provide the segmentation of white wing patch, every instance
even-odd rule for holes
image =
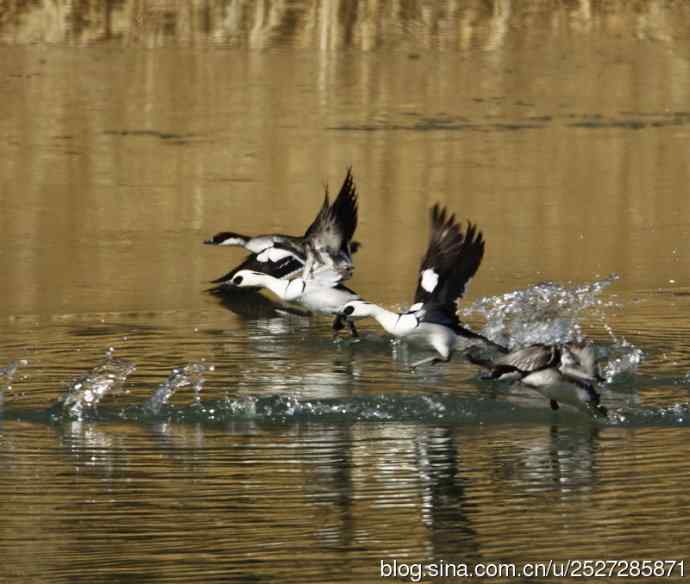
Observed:
[[[280,248],[270,247],[263,251],[256,256],[257,260],[262,263],[270,262],[273,263],[277,262],[287,257],[294,256],[293,252]]]
[[[423,303],[421,301],[410,306],[406,312],[409,313],[417,312],[419,310],[423,307]]]
[[[434,291],[438,283],[439,277],[438,273],[432,268],[428,268],[422,272],[421,277],[421,285],[424,290],[430,293]]]

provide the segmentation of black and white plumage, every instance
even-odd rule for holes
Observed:
[[[357,225],[358,216],[357,195],[351,172],[349,170],[336,200],[330,205],[327,192],[321,209],[301,240],[299,253],[294,252],[294,245],[288,248],[281,244],[269,247],[245,261],[245,265],[253,262],[253,266],[245,267],[241,266],[229,273],[228,285],[240,288],[266,288],[284,301],[297,303],[310,311],[323,314],[336,315],[347,302],[358,299],[359,295],[342,284],[352,276],[353,267],[352,262],[353,238]],[[265,255],[269,261],[263,262],[271,266],[270,270],[254,267],[261,263]],[[352,335],[357,336],[356,328],[353,323],[349,322]],[[333,326],[336,331],[343,326]]]
[[[345,278],[352,269],[352,255],[359,247],[359,243],[352,241],[358,218],[357,194],[351,169],[348,169],[345,179],[334,202],[331,205],[327,188],[321,209],[303,236],[291,236],[278,234],[247,236],[232,232],[220,232],[204,242],[209,245],[243,247],[252,253],[243,263],[219,278],[211,282],[220,284],[230,282],[240,270],[250,270],[282,279],[290,279],[300,274],[306,267],[307,271],[313,270],[315,265],[332,267],[343,272]]]
[[[591,344],[574,342],[552,345],[537,344],[515,350],[494,359],[483,358],[471,351],[467,354],[469,360],[488,369],[487,378],[516,381],[527,387],[537,390],[549,400],[552,409],[557,410],[560,402],[575,406],[580,409],[584,407],[597,416],[607,417],[607,411],[600,403],[600,397],[595,388],[597,382],[603,380],[598,372],[594,350]]]
[[[266,288],[282,301],[296,303],[310,311],[316,313],[330,315],[338,315],[343,306],[349,302],[361,298],[358,294],[342,284],[342,274],[325,266],[317,266],[308,277],[305,275],[288,280],[276,278],[267,274],[245,270],[238,271],[230,282],[233,287],[242,288]],[[354,323],[348,321],[353,336],[358,336]],[[343,327],[333,327],[337,330]]]
[[[370,317],[376,319],[386,332],[396,337],[431,346],[439,355],[416,362],[411,365],[412,370],[424,363],[448,362],[460,338],[478,340],[501,352],[507,352],[505,348],[463,326],[458,318],[456,301],[464,294],[468,282],[475,275],[483,257],[485,244],[482,235],[472,223],[468,223],[466,231],[462,231],[453,214],[436,204],[431,211],[431,233],[429,243],[420,267],[414,304],[404,313],[393,312],[363,300],[356,300],[347,304],[340,313],[345,319]]]
[[[302,256],[297,254],[293,251],[274,245],[258,253],[254,253],[250,255],[240,264],[222,276],[210,282],[218,285],[230,282],[237,273],[242,270],[249,270],[266,274],[281,279],[288,279],[300,275],[304,268],[305,260]]]

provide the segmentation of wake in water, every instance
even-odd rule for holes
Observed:
[[[136,369],[133,362],[115,357],[111,348],[102,361],[86,374],[71,382],[55,406],[43,412],[12,413],[21,417],[52,422],[64,420],[129,420],[135,422],[188,421],[211,423],[258,421],[283,422],[306,420],[351,422],[362,421],[405,421],[421,423],[548,422],[554,417],[543,397],[531,398],[520,393],[492,392],[490,383],[477,381],[477,397],[425,392],[418,395],[356,395],[346,398],[307,398],[281,393],[236,397],[229,379],[228,395],[224,400],[202,401],[202,392],[208,373],[214,371],[214,366],[203,362],[192,362],[172,370],[166,379],[139,405],[123,407],[116,402],[118,394],[127,393],[129,377]],[[565,286],[554,283],[544,283],[503,295],[479,300],[463,311],[465,316],[478,314],[485,318],[484,334],[513,348],[536,343],[553,344],[584,340],[583,322],[600,324],[610,341],[596,344],[597,355],[601,362],[600,372],[609,384],[618,374],[635,372],[643,356],[642,351],[612,331],[606,320],[607,310],[616,304],[601,298],[601,293],[618,278],[611,277],[591,284]],[[611,404],[609,418],[591,423],[622,425],[688,425],[688,406],[684,404],[642,410],[608,391],[603,398]],[[17,361],[0,370],[0,397],[9,390],[19,368],[27,361]],[[172,405],[172,399],[178,391],[189,388],[193,397],[183,406]],[[566,410],[558,414],[561,421],[584,421],[580,413]],[[102,405],[108,394],[115,398]]]
[[[128,393],[126,386],[127,379],[137,368],[132,362],[114,357],[113,349],[109,349],[103,361],[86,374],[73,381],[57,403],[51,410],[53,417],[58,418],[66,417],[75,420],[82,420],[87,413],[92,417],[97,416],[96,409],[107,394]],[[205,363],[191,363],[179,368],[173,369],[167,380],[159,386],[141,408],[142,412],[153,415],[159,414],[164,406],[168,404],[175,393],[182,388],[191,387],[194,393],[192,405],[197,407],[201,402],[201,393],[205,380],[204,375],[209,371],[213,371],[214,367]]]

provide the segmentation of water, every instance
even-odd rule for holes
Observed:
[[[407,562],[546,561],[550,559],[688,559],[690,332],[689,243],[690,15],[684,2],[548,2],[348,3],[325,1],[196,3],[192,8],[154,3],[15,3],[0,8],[0,323],[0,582],[379,581],[380,560]],[[362,341],[332,341],[329,321],[287,314],[251,292],[218,298],[203,291],[243,257],[241,251],[204,247],[201,242],[219,230],[302,232],[320,205],[325,181],[334,191],[351,164],[360,193],[359,250],[352,287],[367,298],[391,307],[409,305],[427,236],[427,209],[438,200],[479,225],[487,241],[487,253],[460,312],[475,329],[510,344],[591,339],[601,360],[607,420],[564,409],[554,413],[541,398],[481,379],[477,369],[458,356],[448,364],[408,372],[407,364],[427,354],[384,338],[374,322],[361,323]]]

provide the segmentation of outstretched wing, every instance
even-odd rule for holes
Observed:
[[[306,230],[304,235],[304,239],[306,240],[312,237],[318,230],[320,225],[325,221],[330,209],[330,204],[328,188],[326,184],[324,197],[324,201],[315,219]]]
[[[476,272],[482,260],[484,251],[484,243],[482,235],[473,224],[469,223],[466,233],[462,232],[453,214],[449,214],[445,208],[435,204],[431,211],[431,233],[427,250],[420,266],[418,282],[414,300],[415,304],[432,302],[441,305],[451,305],[464,294],[468,282]]]
[[[329,200],[327,191],[321,210],[314,221],[307,230],[304,237],[316,250],[329,253],[332,257],[345,250],[349,250],[349,246],[357,226],[358,216],[358,207],[357,194],[351,169],[348,170],[338,195],[332,205],[327,204]]]
[[[417,287],[414,299],[415,304],[429,301],[433,293],[439,289],[442,284],[442,280],[448,273],[463,241],[462,235],[456,222],[454,214],[449,214],[445,208],[435,204],[430,213],[431,225],[431,231],[428,246],[420,266]]]
[[[305,277],[311,277],[313,272],[324,267],[333,269],[341,273],[344,279],[350,276],[352,271],[352,238],[356,229],[358,220],[358,202],[356,189],[351,169],[348,169],[347,174],[338,195],[332,205],[328,206],[328,196],[327,192],[322,208],[314,221],[305,234],[305,246],[306,258]]]
[[[440,285],[432,293],[433,300],[443,305],[455,305],[455,301],[465,294],[469,282],[476,273],[481,263],[484,254],[485,246],[482,233],[478,231],[476,225],[468,222],[467,229],[463,236],[463,240],[448,271],[441,280]]]

